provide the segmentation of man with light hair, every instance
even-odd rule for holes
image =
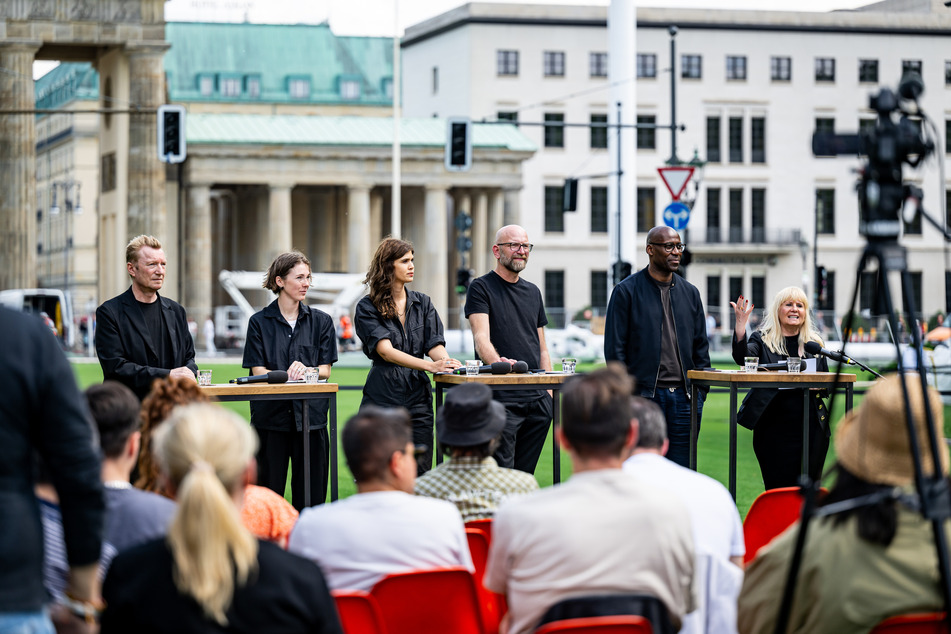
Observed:
[[[667,491],[684,503],[690,516],[696,551],[698,609],[685,616],[681,634],[728,634],[737,632],[737,599],[742,582],[742,568],[745,551],[743,528],[735,503],[726,488],[718,481],[663,458],[669,446],[666,422],[662,411],[656,403],[643,397],[632,397],[632,415],[638,421],[639,436],[632,454],[623,465],[624,471],[645,482]]]
[[[120,295],[105,302],[97,309],[96,318],[95,344],[105,380],[115,380],[128,386],[140,400],[147,394],[154,379],[169,376],[195,378],[198,370],[195,360],[194,342],[189,332],[184,307],[158,293],[164,284],[167,261],[160,241],[149,235],[141,235],[131,239],[126,248],[127,270],[132,282],[130,288]]]

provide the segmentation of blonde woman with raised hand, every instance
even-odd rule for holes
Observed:
[[[113,561],[102,591],[108,607],[103,614],[101,632],[173,633],[204,632],[255,633],[260,632],[343,633],[321,570],[311,562],[285,552],[276,545],[256,539],[241,523],[239,512],[245,485],[255,478],[256,433],[237,414],[213,404],[197,403],[176,408],[154,438],[154,448],[163,484],[179,505],[166,537],[123,552]]]

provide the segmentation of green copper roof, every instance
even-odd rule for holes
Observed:
[[[42,109],[49,109],[56,108],[76,99],[90,99],[97,100],[99,95],[99,78],[97,73],[89,62],[80,63],[62,63],[35,82],[35,91],[36,107]]]
[[[267,144],[357,146],[388,146],[392,144],[393,132],[393,119],[384,117],[279,115],[211,114],[189,114],[186,118],[186,136],[188,144]],[[508,150],[533,152],[538,148],[513,125],[507,124],[474,124],[472,134],[473,148],[503,148]],[[401,145],[406,146],[444,146],[447,134],[446,119],[430,118],[410,118],[401,120]]]
[[[392,39],[376,37],[339,37],[333,34],[328,25],[287,25],[169,22],[166,26],[166,38],[172,45],[164,59],[171,101],[212,101],[314,103],[345,103],[380,105],[391,103],[390,86],[393,72]],[[292,96],[291,81],[299,82],[296,88],[305,92]],[[239,90],[238,94],[228,94],[228,89]]]

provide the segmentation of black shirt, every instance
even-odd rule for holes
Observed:
[[[390,363],[382,359],[376,349],[380,341],[387,339],[395,349],[421,359],[434,347],[445,344],[443,325],[429,297],[424,294],[408,290],[404,325],[396,317],[385,319],[376,308],[368,296],[361,299],[355,310],[354,327],[362,343],[364,354],[373,362],[364,387],[364,401],[386,407],[409,405],[424,401],[431,402],[431,383],[426,371],[412,369]]]
[[[465,315],[468,319],[474,313],[485,313],[489,316],[490,341],[501,357],[527,362],[529,369],[541,368],[541,354],[538,328],[544,327],[548,323],[541,294],[537,286],[521,278],[514,283],[507,282],[493,270],[485,275],[473,280],[468,289],[465,306]],[[539,398],[548,392],[531,390],[521,391],[506,391],[497,400],[504,402],[516,402],[529,398]]]
[[[150,359],[150,366],[172,369],[173,354],[171,348],[171,342],[165,326],[161,308],[161,303],[157,298],[154,302],[146,303],[135,300],[141,311],[154,349],[158,356],[154,359]]]
[[[283,316],[276,300],[250,318],[242,365],[246,368],[260,366],[272,370],[286,370],[293,361],[300,361],[310,367],[335,363],[337,359],[336,337],[332,318],[322,311],[300,303],[297,322],[293,331]],[[301,401],[255,401],[250,404],[252,426],[262,429],[281,431],[302,431],[303,408]],[[309,422],[311,430],[326,427],[329,401],[325,399],[310,400]]]

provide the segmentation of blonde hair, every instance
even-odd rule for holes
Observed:
[[[774,297],[768,309],[765,313],[763,324],[760,330],[763,341],[769,350],[775,353],[790,356],[802,356],[805,342],[814,341],[824,345],[811,312],[808,298],[801,288],[794,286],[790,286],[779,291]],[[801,302],[804,307],[804,316],[798,337],[798,350],[793,353],[786,350],[785,338],[779,320],[779,312],[784,303],[791,300]]]
[[[222,625],[227,625],[226,613],[232,602],[235,585],[243,585],[257,568],[258,541],[243,525],[232,495],[243,487],[242,477],[256,450],[257,440],[255,433],[236,413],[213,404],[195,403],[176,407],[167,421],[155,432],[154,447],[161,471],[177,491],[178,507],[169,527],[167,541],[173,556],[173,578],[179,591],[195,599],[207,617]]]
[[[150,235],[140,235],[131,239],[126,248],[126,262],[133,264],[138,261],[141,248],[147,246],[154,249],[162,249],[162,244],[158,239]]]

